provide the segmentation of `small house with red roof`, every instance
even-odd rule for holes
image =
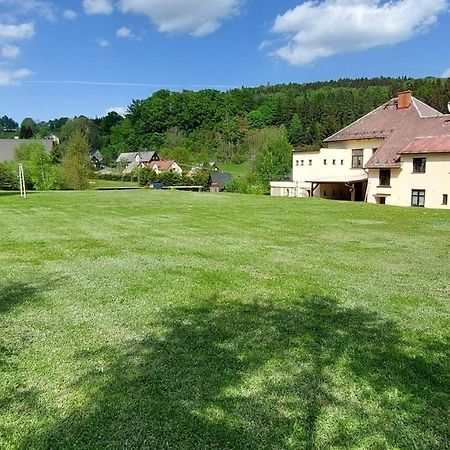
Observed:
[[[448,197],[450,193],[450,114],[443,114],[414,97],[411,91],[406,91],[326,139],[324,148],[319,151],[307,152],[293,151],[293,176],[291,182],[271,182],[271,195],[302,197],[312,196],[337,200],[365,201],[373,203],[403,206],[412,206],[436,208],[449,208]]]
[[[158,174],[162,172],[171,171],[172,171],[180,175],[182,174],[182,168],[178,165],[176,161],[172,160],[160,160],[158,161],[153,161],[149,163],[149,167],[153,170]]]

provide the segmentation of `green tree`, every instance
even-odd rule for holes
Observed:
[[[18,127],[18,123],[16,122],[11,118],[5,115],[4,116],[0,118],[0,129],[2,129],[6,131],[12,131],[17,129]]]
[[[294,114],[291,121],[290,125],[288,129],[288,137],[289,141],[292,145],[297,146],[305,143],[305,131],[298,114]]]
[[[99,139],[99,132],[98,127],[94,121],[84,116],[80,116],[73,119],[69,120],[62,126],[60,136],[62,143],[66,143],[71,137],[75,132],[78,132],[86,137],[88,143],[89,149],[98,149],[100,144]]]
[[[87,138],[81,130],[77,130],[67,139],[65,153],[61,162],[61,172],[64,183],[67,188],[79,190],[87,188],[91,171],[91,167],[89,153],[89,143]]]
[[[268,189],[270,181],[276,181],[281,180],[284,176],[290,172],[292,164],[292,147],[288,140],[286,128],[282,125],[277,136],[271,137],[266,141],[262,148],[261,152],[257,157],[255,164],[255,172]]]
[[[19,138],[22,139],[30,139],[34,137],[37,131],[37,125],[35,121],[31,118],[25,118],[22,122],[20,127],[19,134]]]
[[[52,164],[52,160],[50,156],[43,145],[37,141],[30,141],[29,143],[23,144],[18,147],[15,152],[14,159],[17,163],[23,164],[26,178],[28,182],[32,185],[33,189],[40,190],[50,190],[58,187],[57,177],[55,168]]]

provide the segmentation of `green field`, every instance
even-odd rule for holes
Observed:
[[[95,179],[97,180],[91,180],[89,183],[89,189],[107,188],[122,187],[138,187],[138,183],[137,182],[127,181],[119,180],[121,181],[105,180]]]
[[[142,449],[310,449],[349,448],[448,449],[450,445],[450,284],[450,212],[299,199],[221,194],[139,191],[32,193],[26,201],[15,195],[0,195],[0,449]]]
[[[244,177],[250,174],[251,170],[250,164],[248,163],[237,164],[229,163],[218,163],[218,165],[221,171],[231,173],[234,177],[239,176]]]

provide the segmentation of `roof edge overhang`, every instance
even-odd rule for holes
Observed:
[[[409,150],[403,151],[403,150],[398,153],[401,155],[412,155],[431,154],[443,154],[450,153],[450,149],[445,149],[447,150],[432,150],[412,151],[407,151]]]
[[[315,180],[305,180],[306,183],[331,184],[353,183],[359,182],[363,182],[368,180],[368,175],[365,176],[361,175],[362,176],[354,177],[350,177],[334,178],[319,178]]]
[[[367,165],[363,168],[370,170],[371,169],[392,169],[401,168],[401,166],[399,163],[395,163],[389,164],[385,163],[387,164],[373,165],[374,164],[369,165]]]

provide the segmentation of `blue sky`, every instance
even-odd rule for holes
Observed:
[[[0,0],[0,116],[5,114],[20,121],[27,116],[42,120],[75,115],[102,116],[111,108],[125,109],[133,98],[145,98],[156,90],[165,87],[175,90],[214,87],[225,90],[229,87],[335,79],[344,77],[403,76],[450,76],[450,15],[448,11],[450,0],[319,0],[315,1],[281,0]]]

